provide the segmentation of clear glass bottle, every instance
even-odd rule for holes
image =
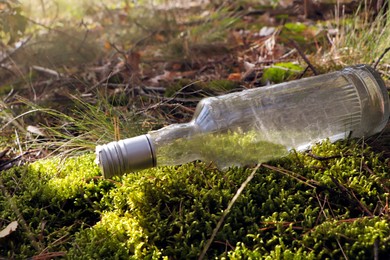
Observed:
[[[137,170],[164,165],[177,165],[196,160],[212,161],[220,168],[258,163],[286,155],[291,149],[306,150],[313,144],[328,138],[332,141],[350,137],[354,138],[367,137],[381,131],[385,126],[389,117],[389,97],[385,84],[376,71],[367,65],[361,65],[322,75],[220,96],[205,98],[198,105],[192,120],[188,123],[171,125],[147,134],[96,147],[97,159],[106,178]]]

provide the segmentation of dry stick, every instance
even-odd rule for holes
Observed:
[[[368,215],[372,217],[374,215],[368,209],[356,196],[352,190],[349,190],[345,187],[332,176],[330,176],[330,177],[337,187],[351,199],[355,199],[350,201],[356,205],[364,212]]]
[[[317,74],[318,76],[318,72],[317,71],[306,56],[302,51],[298,45],[295,41],[291,40],[290,42],[297,51],[299,54],[304,60],[316,76]]]
[[[227,207],[224,211],[219,221],[213,231],[211,236],[207,242],[200,255],[198,259],[198,260],[202,260],[205,256],[208,249],[213,241],[223,222],[225,218],[240,195],[247,185],[253,178],[256,172],[262,164],[257,164],[257,165],[252,172],[247,178],[241,185],[234,196],[229,203]]]
[[[390,51],[390,47],[389,47],[387,48],[386,48],[382,54],[380,56],[373,66],[374,69],[376,69],[376,67],[377,67],[379,63],[387,52]]]
[[[316,185],[318,186],[320,183],[314,180],[308,179],[303,176],[287,170],[282,168],[277,167],[266,164],[262,164],[262,166],[269,169],[280,173],[288,176],[314,189],[315,188],[316,188],[315,184]],[[309,182],[313,183],[315,185],[310,184]],[[296,176],[294,175],[298,175],[300,178],[299,178]],[[301,177],[303,179],[300,179]]]
[[[374,245],[374,260],[378,260],[379,258],[379,241],[380,243],[379,238],[378,236],[375,240]]]
[[[300,75],[298,78],[299,79],[303,78],[303,77],[310,67],[308,66],[306,66],[304,70]]]
[[[380,184],[381,184],[383,189],[388,193],[390,193],[390,189],[385,186],[386,185],[385,180],[376,175],[374,171],[371,169],[369,167],[366,163],[363,162],[363,169],[365,170],[371,175],[379,178],[379,180],[378,180]]]
[[[324,161],[332,159],[340,158],[342,157],[341,155],[337,155],[329,156],[325,157],[316,155],[310,152],[305,153],[310,157],[311,157],[319,161]]]
[[[321,203],[316,193],[316,197],[319,203],[321,210],[320,215],[322,211],[323,216],[324,214],[325,219],[328,219],[328,217],[325,212],[324,210],[324,206],[326,202],[325,200],[324,205],[321,205]],[[338,238],[336,238],[336,241],[345,259],[348,260],[348,258],[343,249],[341,244],[340,243]]]

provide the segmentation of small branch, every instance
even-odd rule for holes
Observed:
[[[317,195],[316,196],[318,201],[320,205],[322,214],[324,215],[325,219],[328,219],[328,217],[325,212],[324,210],[324,206],[326,202],[327,202],[325,199],[324,204],[324,205],[321,205],[320,201]],[[343,249],[340,243],[338,238],[335,239],[345,259],[348,260],[348,258]],[[332,179],[333,181],[333,178]]]
[[[368,209],[356,196],[353,192],[352,190],[349,190],[345,187],[332,176],[329,177],[332,179],[332,180],[340,190],[342,192],[347,195],[351,199],[351,203],[355,204],[357,206],[364,212],[369,216],[372,217],[373,215]]]
[[[227,207],[222,214],[222,215],[216,226],[213,231],[211,236],[207,242],[200,255],[198,259],[198,260],[202,260],[205,256],[208,249],[211,245],[220,228],[222,225],[225,218],[240,195],[247,185],[253,178],[254,177],[256,172],[262,164],[258,164],[254,169],[250,175],[248,177],[241,185],[234,196],[229,203]]]
[[[303,78],[303,77],[310,67],[308,66],[306,66],[304,70],[300,75],[298,78],[299,79]]]
[[[7,165],[15,162],[19,160],[24,156],[32,152],[33,151],[27,151],[19,155],[14,158],[4,162],[0,164],[0,170],[3,170],[3,167],[7,166]]]
[[[348,260],[349,259],[345,253],[339,241],[340,240],[336,238],[336,241],[345,259]]]
[[[56,77],[58,79],[63,76],[58,72],[54,70],[47,68],[46,68],[39,66],[34,66],[36,65],[32,66],[32,70],[33,69],[39,72],[42,72],[49,75]]]
[[[368,172],[370,174],[374,176],[379,178],[379,181],[381,185],[382,183],[382,188],[388,193],[390,193],[390,189],[389,188],[385,186],[384,180],[375,174],[373,170],[371,170],[367,164],[363,162],[362,168]]]
[[[389,47],[387,48],[386,48],[375,63],[374,62],[373,68],[376,69],[380,61],[382,60],[386,53],[390,51],[390,47]]]
[[[321,184],[319,182],[305,178],[304,176],[300,175],[282,168],[269,165],[265,164],[262,164],[263,167],[266,168],[270,169],[288,176],[314,189],[315,188],[317,187],[315,185],[320,186],[319,185]],[[298,177],[294,175],[298,175],[300,177]],[[309,182],[313,183],[314,185],[311,184]]]
[[[310,152],[307,153],[308,156],[320,161],[326,161],[332,159],[341,158],[341,155],[328,156],[326,157],[318,156],[314,154],[313,154]]]
[[[307,64],[316,76],[317,75],[319,74],[312,64],[311,63],[307,57],[303,52],[295,41],[291,40],[290,42],[297,51],[299,54]]]
[[[35,260],[43,260],[52,259],[58,257],[62,257],[66,256],[66,252],[49,252],[47,253],[46,253],[34,256],[30,259]]]
[[[374,245],[374,260],[378,260],[379,258],[379,238],[378,236],[375,240]]]

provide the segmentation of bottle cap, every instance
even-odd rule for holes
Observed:
[[[386,86],[384,82],[377,71],[367,65],[357,65],[357,66],[346,68],[343,70],[351,72],[350,76],[360,97],[361,115],[361,124],[360,129],[356,129],[352,136],[353,137],[370,136],[383,130],[388,121],[390,112],[390,105],[388,93]]]
[[[113,176],[117,176],[133,171],[140,170],[156,166],[156,162],[154,149],[148,134],[109,143],[104,145],[100,145],[96,147],[96,162],[100,167],[103,174],[104,178],[112,178]]]

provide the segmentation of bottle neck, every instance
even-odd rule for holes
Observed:
[[[175,124],[167,126],[158,130],[149,132],[149,136],[155,152],[156,160],[158,166],[167,165],[176,165],[186,163],[200,158],[196,153],[198,149],[196,149],[196,140],[200,133],[198,129],[199,129],[194,121],[187,123],[179,124]]]

